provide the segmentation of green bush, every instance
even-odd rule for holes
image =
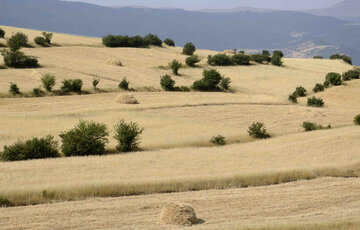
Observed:
[[[233,64],[231,57],[225,54],[217,54],[212,56],[210,55],[209,54],[208,59],[207,63],[210,65],[215,66],[228,66]]]
[[[53,33],[43,32],[42,33],[42,34],[46,42],[46,43],[51,44],[52,36],[53,38]]]
[[[15,205],[9,200],[5,198],[1,197],[0,198],[0,208],[7,207],[11,207]]]
[[[44,138],[35,138],[28,140],[24,142],[23,141],[19,141],[14,144],[10,146],[5,146],[4,151],[0,153],[2,160],[7,161],[15,161],[35,159],[52,158],[58,157],[60,156],[57,148],[58,144],[52,136],[48,136]]]
[[[187,60],[185,61],[188,66],[195,67],[195,64],[200,62],[201,60],[197,55],[193,55],[191,56],[185,59]]]
[[[129,80],[128,82],[126,78],[127,77],[123,78],[121,82],[119,83],[118,87],[123,90],[129,90]]]
[[[104,124],[91,121],[86,121],[80,120],[80,122],[72,129],[59,135],[62,141],[61,149],[65,156],[75,156],[98,155],[103,155],[105,152],[105,146],[108,141],[107,137],[109,133],[107,126]]]
[[[320,92],[325,90],[323,89],[325,89],[323,85],[319,83],[317,83],[313,89],[314,94],[315,93]]]
[[[231,57],[231,62],[235,65],[250,65],[250,61],[251,57],[248,55],[243,54],[245,53],[238,53],[240,54],[236,54]]]
[[[4,38],[5,36],[5,31],[4,30],[0,28],[0,38]]]
[[[298,93],[294,92],[293,93],[289,95],[288,100],[294,103],[298,103],[297,98],[297,94]]]
[[[330,82],[326,80],[325,80],[323,84],[324,88],[329,88],[330,86]]]
[[[226,140],[224,136],[220,135],[212,137],[211,141],[210,139],[210,143],[211,143],[217,146],[222,146],[226,145]]]
[[[353,79],[359,79],[360,75],[360,71],[359,73],[357,70],[350,70],[342,74],[342,80],[345,81],[349,81]]]
[[[35,57],[27,56],[22,52],[19,51],[3,50],[1,52],[0,50],[2,57],[3,55],[5,65],[9,67],[16,68],[27,68],[38,67],[38,61]]]
[[[331,72],[327,74],[326,77],[326,81],[327,81],[332,85],[337,86],[342,84],[341,75],[339,73]]]
[[[92,83],[94,89],[97,90],[98,88],[97,87],[100,82],[100,79],[98,78],[93,78]]]
[[[332,59],[340,59],[349,64],[352,65],[352,58],[346,55],[336,54],[332,55],[331,54],[330,59],[334,60]]]
[[[199,80],[194,82],[192,87],[196,90],[203,91],[216,91],[220,90],[219,85],[221,81],[223,78],[219,72],[213,69],[209,70],[204,70],[203,73],[203,78]]]
[[[263,123],[257,122],[255,122],[250,126],[248,131],[249,135],[255,138],[262,139],[266,139],[271,137],[267,132],[267,131]]]
[[[264,50],[263,49],[262,54],[264,61],[267,61],[265,62],[270,63],[272,59],[272,58],[269,51],[268,50]]]
[[[37,97],[41,97],[45,94],[44,93],[41,89],[42,88],[33,88],[33,96]]]
[[[307,132],[312,131],[326,129],[330,129],[332,128],[330,124],[326,127],[324,127],[321,125],[315,124],[317,123],[308,122],[304,122],[303,125],[303,127]]]
[[[273,55],[271,62],[272,65],[278,66],[282,66],[283,63],[281,59],[283,58],[279,55]]]
[[[324,105],[324,103],[322,99],[321,98],[311,97],[312,98],[308,98],[307,105],[310,107],[323,107]]]
[[[178,91],[186,92],[190,92],[190,88],[186,86],[182,86],[178,87],[175,88],[178,88]]]
[[[142,133],[144,129],[143,128],[139,128],[138,124],[133,122],[126,123],[124,120],[120,120],[116,126],[114,127],[115,133],[115,134],[114,138],[118,141],[118,145],[116,147],[117,150],[121,152],[129,152],[138,150],[140,136]]]
[[[183,52],[182,53],[186,55],[193,55],[196,50],[196,48],[193,43],[189,42],[188,43],[187,42],[183,48]]]
[[[223,77],[221,80],[219,85],[222,90],[229,90],[230,86],[231,80],[232,79],[228,78]]]
[[[156,35],[149,33],[151,34],[147,34],[144,38],[145,42],[146,43],[150,45],[157,46],[161,47],[162,45],[162,40]]]
[[[45,39],[46,38],[40,37],[36,37],[34,40],[34,42],[38,45],[42,46],[43,47],[47,47],[48,45],[48,44]]]
[[[168,38],[164,40],[164,43],[169,46],[175,47],[175,43],[174,40]]]
[[[264,56],[261,54],[254,54],[252,55],[251,56],[251,60],[257,63],[262,64],[265,60],[266,56]]]
[[[17,51],[22,47],[24,47],[28,45],[28,37],[24,33],[18,32],[10,37],[7,42],[8,46],[9,47],[11,51]]]
[[[295,91],[298,97],[305,97],[307,95],[307,91],[304,87],[300,86],[298,87],[297,87]]]
[[[83,83],[81,79],[66,79],[62,82],[63,86],[61,88],[62,91],[66,93],[74,92],[76,93],[80,93],[82,91],[82,87]]]
[[[42,75],[41,81],[43,86],[46,90],[46,91],[51,92],[56,83],[56,79],[55,76],[49,73]]]
[[[174,75],[179,75],[178,70],[179,72],[180,67],[181,69],[183,65],[178,61],[177,60],[173,60],[170,64],[169,62],[170,69],[171,68]]]
[[[175,89],[175,81],[172,79],[170,75],[165,75],[161,77],[160,82],[161,87],[166,91],[174,91]]]
[[[360,114],[356,116],[355,116],[354,120],[354,124],[359,125],[360,125]]]
[[[11,82],[10,85],[9,89],[9,93],[13,95],[17,95],[21,94],[19,87],[18,88],[17,84]]]
[[[325,59],[321,56],[314,56],[313,59]]]
[[[280,56],[281,58],[285,56],[284,55],[282,51],[280,50],[276,50],[273,52],[273,56]]]

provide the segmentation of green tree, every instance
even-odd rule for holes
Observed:
[[[183,54],[188,55],[193,55],[196,50],[196,48],[193,43],[189,42],[187,43],[186,43],[183,49]]]

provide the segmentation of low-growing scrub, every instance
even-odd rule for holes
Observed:
[[[352,58],[346,55],[338,54],[333,54],[335,55],[331,55],[330,58],[330,59],[334,60],[332,59],[340,59],[349,64],[352,65]]]
[[[137,123],[133,122],[126,123],[124,120],[120,120],[116,126],[114,128],[115,134],[114,138],[118,141],[118,145],[116,147],[117,150],[121,152],[129,152],[138,150],[139,148],[140,135],[141,135],[144,129],[139,127]]]
[[[310,97],[312,98],[308,98],[307,103],[308,106],[311,107],[323,107],[324,105],[323,99],[314,97]]]
[[[52,36],[53,38],[53,33],[46,32],[42,32],[42,34],[45,40],[48,44],[51,44]]]
[[[157,46],[161,47],[162,45],[162,40],[156,35],[149,33],[151,34],[147,34],[144,38],[145,42],[146,43],[150,45]]]
[[[13,35],[7,40],[7,44],[11,51],[17,51],[23,47],[29,46],[28,45],[28,36],[23,33],[19,32]]]
[[[360,114],[356,116],[355,116],[354,120],[354,124],[359,125],[360,125]]]
[[[26,55],[22,52],[18,50],[14,51],[15,50],[1,50],[0,52],[4,59],[4,62],[7,67],[18,68],[31,68],[38,67],[38,60],[34,57],[28,56]]]
[[[169,46],[174,47],[175,47],[175,44],[174,40],[168,38],[164,40],[164,43]]]
[[[233,55],[231,58],[232,63],[235,65],[250,65],[250,61],[251,57],[250,56],[243,53],[240,53]]]
[[[220,135],[212,137],[211,141],[210,139],[210,143],[211,143],[217,146],[222,146],[226,145],[226,140],[224,136]]]
[[[10,83],[9,89],[9,93],[12,95],[17,95],[21,94],[19,87],[18,88],[17,84],[13,83]]]
[[[36,37],[35,36],[34,41],[37,45],[39,45],[43,47],[47,47],[49,45],[46,40],[45,38],[41,37]]]
[[[188,43],[187,42],[183,48],[183,49],[182,53],[186,55],[193,55],[195,53],[196,49],[195,45],[193,43],[189,42]]]
[[[100,82],[100,79],[98,78],[93,78],[92,83],[94,90],[98,90],[98,88],[97,87]]]
[[[275,53],[272,57],[271,64],[277,66],[282,66],[283,63],[282,58],[280,55],[275,55]]]
[[[270,63],[272,59],[272,58],[269,51],[267,50],[263,50],[262,53],[263,58],[265,62]]]
[[[127,77],[123,78],[121,82],[119,83],[118,87],[123,90],[129,90],[129,80],[128,82],[126,78]]]
[[[49,73],[46,74],[45,74],[41,77],[41,81],[43,86],[46,90],[46,91],[51,92],[56,83],[56,79],[55,76]]]
[[[326,127],[324,127],[321,125],[315,124],[317,123],[308,122],[304,122],[303,125],[303,127],[307,132],[312,131],[326,129],[330,129],[332,128],[330,124]]]
[[[139,36],[139,35],[131,37],[127,36],[117,35],[110,35],[103,37],[102,41],[105,46],[110,47],[132,47],[137,48],[142,47],[146,47],[150,45],[158,46],[162,46],[162,42],[157,35],[149,34],[144,37]]]
[[[14,144],[10,146],[5,146],[3,152],[0,153],[1,159],[5,161],[16,161],[33,159],[52,158],[59,157],[58,144],[51,135],[43,138],[35,138],[25,141],[19,141]]]
[[[313,59],[325,59],[321,56],[314,56]]]
[[[265,58],[267,57],[261,54],[254,54],[252,55],[251,56],[251,60],[257,63],[261,64],[266,61]]]
[[[195,67],[195,64],[200,62],[201,60],[197,55],[193,55],[189,57],[187,57],[185,62],[188,66]]]
[[[172,79],[170,75],[165,75],[160,78],[160,84],[162,88],[166,91],[174,91],[175,89],[175,84],[176,82]]]
[[[289,95],[288,100],[294,103],[298,103],[297,96],[296,92],[293,92],[293,93]]]
[[[305,97],[307,95],[307,91],[304,87],[300,86],[298,86],[295,91],[296,95],[299,97]]]
[[[178,70],[184,66],[177,60],[173,60],[170,64],[169,62],[170,69],[171,68],[174,75],[179,75],[178,71],[180,71]]]
[[[215,66],[228,66],[233,64],[231,57],[231,56],[224,54],[217,54],[215,55],[210,55],[209,54],[207,63],[210,65]]]
[[[61,88],[61,90],[65,93],[75,92],[76,93],[81,93],[82,89],[83,83],[81,79],[66,79],[61,83],[63,84]]]
[[[4,30],[0,28],[0,38],[4,38],[5,36],[5,31]]]
[[[248,132],[250,136],[255,138],[262,139],[266,139],[272,137],[268,133],[266,129],[264,124],[259,122],[254,122],[249,128]]]
[[[36,88],[33,88],[32,96],[36,97],[40,97],[44,96],[44,92],[42,91],[40,87]]]
[[[331,72],[327,74],[326,77],[325,81],[332,85],[337,86],[342,84],[341,75],[339,73]]]
[[[193,86],[193,89],[201,91],[217,91],[221,90],[220,82],[221,84],[221,82],[224,78],[219,72],[213,69],[209,70],[204,70],[203,73],[203,78],[199,80],[194,82],[192,88]],[[225,84],[226,82],[228,89],[229,85],[227,83],[230,83],[230,79],[226,79],[224,83]]]
[[[273,56],[280,56],[281,58],[285,56],[284,55],[282,51],[280,50],[276,50],[273,52]]]
[[[64,132],[59,135],[62,141],[61,149],[65,156],[76,156],[99,155],[103,155],[105,152],[105,146],[108,142],[108,138],[109,132],[107,126],[104,124],[91,121],[85,121],[81,120],[74,128],[66,132]]]
[[[232,79],[228,78],[223,77],[221,80],[219,85],[222,90],[229,90],[230,86],[231,80]]]
[[[322,84],[318,83],[317,83],[313,89],[314,94],[315,93],[324,91],[325,88]]]
[[[346,72],[345,71],[342,75],[342,80],[345,81],[349,81],[355,79],[359,79],[360,75],[360,72],[354,69],[355,70],[350,70]]]

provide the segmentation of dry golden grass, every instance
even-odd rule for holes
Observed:
[[[115,198],[99,199],[98,198],[74,202],[69,202],[23,207],[0,209],[0,222],[8,229],[149,229],[188,229],[159,223],[159,216],[164,205],[170,202],[180,202],[190,204],[195,210],[198,218],[203,220],[202,224],[190,228],[193,229],[287,229],[345,229],[358,229],[360,218],[359,199],[360,179],[322,178],[309,181],[302,181],[274,186],[239,189],[217,190],[193,192]]]

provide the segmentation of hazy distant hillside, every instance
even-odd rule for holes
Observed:
[[[358,0],[345,0],[329,8],[312,10],[308,11],[310,13],[321,16],[331,16],[336,17],[342,19],[360,22],[360,1]]]
[[[156,33],[163,39],[167,37],[173,38],[179,46],[188,41],[192,41],[200,48],[218,50],[230,49],[234,48],[254,50],[265,49],[285,49],[286,53],[299,57],[309,57],[315,55],[329,55],[336,52],[345,52],[354,58],[354,62],[360,64],[360,26],[351,26],[345,21],[327,17],[320,17],[303,13],[286,11],[256,12],[210,13],[170,9],[123,8],[117,9],[83,3],[56,1],[58,0],[0,0],[0,24],[21,27],[91,36],[103,36],[109,34],[126,34],[130,35],[152,33]]]

